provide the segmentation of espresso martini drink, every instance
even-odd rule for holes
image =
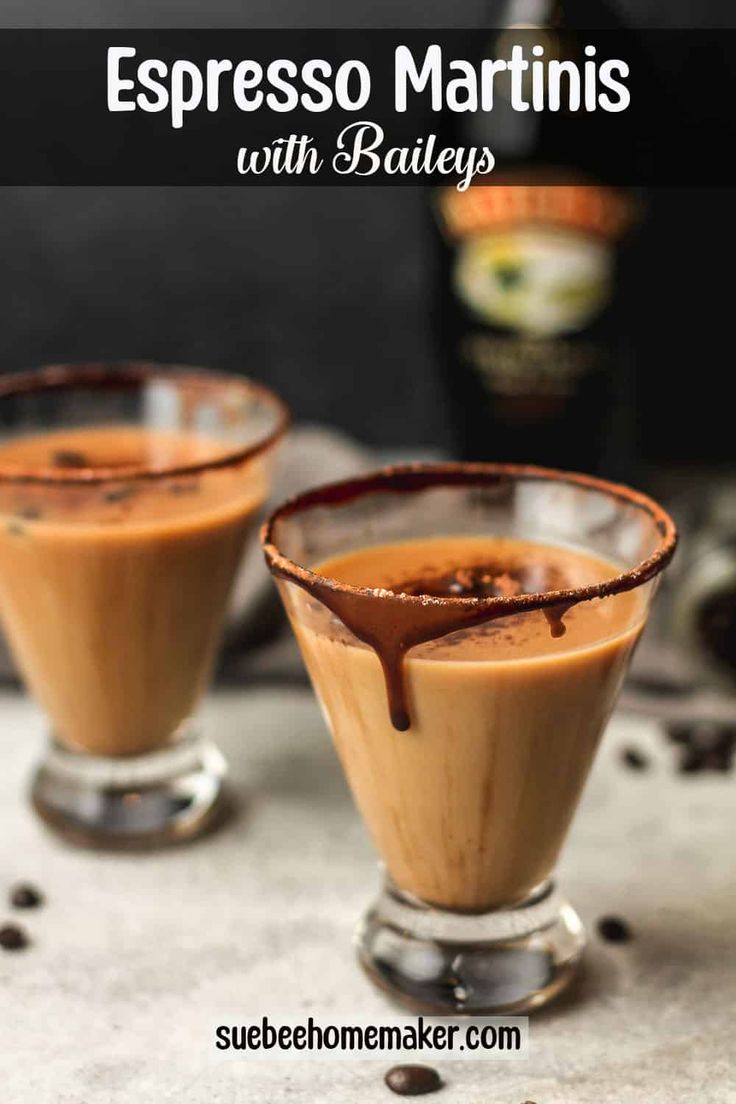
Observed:
[[[193,735],[187,724],[209,679],[228,597],[249,532],[268,491],[272,448],[281,429],[282,417],[278,402],[247,381],[129,366],[116,372],[83,367],[3,380],[0,401],[12,428],[0,441],[0,619],[24,680],[51,720],[54,744],[34,783],[34,803],[43,816],[69,836],[97,843],[159,842],[194,834],[211,821],[218,804],[222,764],[218,753]]]
[[[667,517],[645,497],[592,480],[535,470],[466,465],[399,469],[305,495],[279,510],[265,532],[266,550],[353,794],[386,867],[388,886],[360,928],[360,956],[370,975],[401,1000],[416,1007],[472,1012],[535,1007],[556,993],[570,977],[584,943],[580,920],[554,889],[553,871],[595,752],[646,617],[655,577],[674,550],[674,531]]]
[[[646,608],[638,592],[633,592],[571,609],[564,618],[565,638],[553,636],[542,609],[500,619],[416,646],[403,662],[410,727],[400,740],[388,714],[384,677],[369,647],[351,641],[326,609],[297,594],[291,618],[316,690],[331,721],[337,748],[358,804],[395,883],[425,901],[446,908],[478,912],[522,900],[551,874],[603,727],[621,683],[629,655],[641,629]],[[523,590],[590,584],[617,574],[610,562],[526,542],[466,538],[422,540],[367,549],[318,564],[317,570],[341,582],[444,597],[519,593]]]

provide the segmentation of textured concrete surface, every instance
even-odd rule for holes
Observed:
[[[6,887],[19,878],[36,881],[49,897],[45,909],[17,915],[33,937],[33,946],[21,954],[0,953],[0,1096],[10,1104],[341,1104],[375,1104],[394,1099],[381,1082],[386,1063],[368,1061],[252,1062],[216,1057],[211,1047],[213,1025],[225,1019],[249,1016],[344,1018],[382,1014],[386,1006],[359,973],[350,950],[351,928],[376,885],[373,856],[354,812],[313,700],[307,691],[278,689],[213,695],[205,709],[205,722],[229,757],[234,784],[251,797],[229,829],[196,845],[150,856],[106,856],[69,850],[39,827],[25,803],[24,785],[42,738],[43,720],[23,696],[0,694],[0,919],[7,918]],[[612,911],[627,917],[637,937],[628,945],[603,944],[592,934],[584,976],[571,996],[532,1020],[529,1061],[441,1063],[447,1086],[435,1099],[443,1104],[680,1104],[728,1104],[736,1099],[732,1020],[736,995],[736,868],[733,839],[734,777],[718,775],[677,777],[670,750],[649,726],[620,717],[610,726],[561,868],[566,890],[587,922]],[[620,748],[630,742],[653,753],[652,770],[633,774],[620,766]]]

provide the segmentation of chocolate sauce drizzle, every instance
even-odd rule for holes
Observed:
[[[631,590],[654,578],[671,560],[678,539],[674,524],[664,510],[647,497],[633,490],[590,477],[525,466],[488,464],[422,464],[383,469],[354,480],[328,485],[288,500],[262,527],[261,539],[267,564],[274,576],[296,584],[332,612],[356,637],[374,650],[383,668],[392,725],[399,731],[409,730],[411,722],[403,673],[404,657],[413,647],[462,630],[520,613],[542,610],[555,639],[565,634],[564,617],[577,603]],[[479,486],[503,496],[517,479],[563,482],[606,494],[648,513],[661,537],[657,550],[633,569],[604,582],[574,589],[555,586],[523,592],[523,579],[488,565],[462,570],[442,578],[411,580],[392,590],[352,586],[315,573],[284,556],[274,542],[274,532],[279,520],[315,507],[343,505],[366,494],[412,492],[438,486]]]

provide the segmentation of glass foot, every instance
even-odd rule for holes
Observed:
[[[574,974],[585,943],[584,929],[576,912],[561,897],[551,881],[515,907],[482,914],[451,913],[428,905],[387,883],[381,895],[363,919],[357,934],[358,958],[370,978],[394,1000],[416,1012],[439,1014],[510,1014],[526,1012],[546,1004],[567,986]]]
[[[69,751],[53,743],[33,777],[31,796],[33,807],[41,818],[68,841],[81,846],[117,849],[152,848],[193,838],[219,825],[226,816],[227,806],[223,790],[226,763],[217,748],[202,739],[192,736],[183,738],[173,746],[141,756],[116,759],[90,756]]]

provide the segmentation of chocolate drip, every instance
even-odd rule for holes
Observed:
[[[408,707],[403,667],[405,654],[415,646],[437,639],[464,628],[469,628],[509,615],[508,598],[492,598],[480,605],[475,602],[449,602],[445,599],[426,595],[418,602],[407,602],[407,595],[379,589],[360,591],[338,589],[330,580],[319,577],[295,577],[273,565],[274,574],[298,585],[332,612],[359,639],[373,649],[380,661],[384,675],[392,724],[399,731],[406,731],[411,725]]]
[[[403,732],[411,726],[403,669],[405,654],[415,646],[504,617],[542,609],[555,639],[565,634],[564,616],[578,603],[632,590],[654,577],[670,562],[678,537],[671,519],[655,502],[636,492],[591,477],[524,466],[483,464],[428,464],[384,469],[362,477],[308,491],[284,504],[262,528],[262,544],[271,573],[301,588],[326,607],[359,639],[374,650],[384,671],[392,726]],[[310,507],[339,506],[369,493],[411,493],[437,486],[471,486],[501,502],[508,498],[514,479],[560,482],[603,493],[649,515],[662,540],[650,557],[614,579],[570,589],[554,566],[540,574],[539,565],[483,565],[460,569],[445,575],[409,580],[388,589],[348,586],[308,570],[285,557],[273,542],[275,523]]]
[[[539,579],[542,571],[549,591],[562,581],[562,574],[552,565],[517,565],[483,564],[395,584],[391,590],[371,589],[361,592],[339,590],[328,580],[320,577],[296,578],[275,568],[275,573],[296,583],[339,618],[352,634],[374,650],[383,669],[392,724],[399,731],[407,731],[411,725],[403,670],[406,653],[414,647],[463,629],[477,626],[510,615],[509,600],[523,594],[542,603],[546,595],[523,589],[530,578]],[[549,624],[552,637],[561,637],[566,632],[562,619],[576,601],[568,601],[543,610]],[[447,598],[476,599],[472,602],[448,602]],[[533,604],[526,611],[539,608]],[[421,600],[409,602],[408,597]]]
[[[565,635],[566,627],[563,622],[563,618],[576,603],[574,602],[565,602],[557,605],[544,608],[543,612],[549,626],[551,636],[556,639]]]

